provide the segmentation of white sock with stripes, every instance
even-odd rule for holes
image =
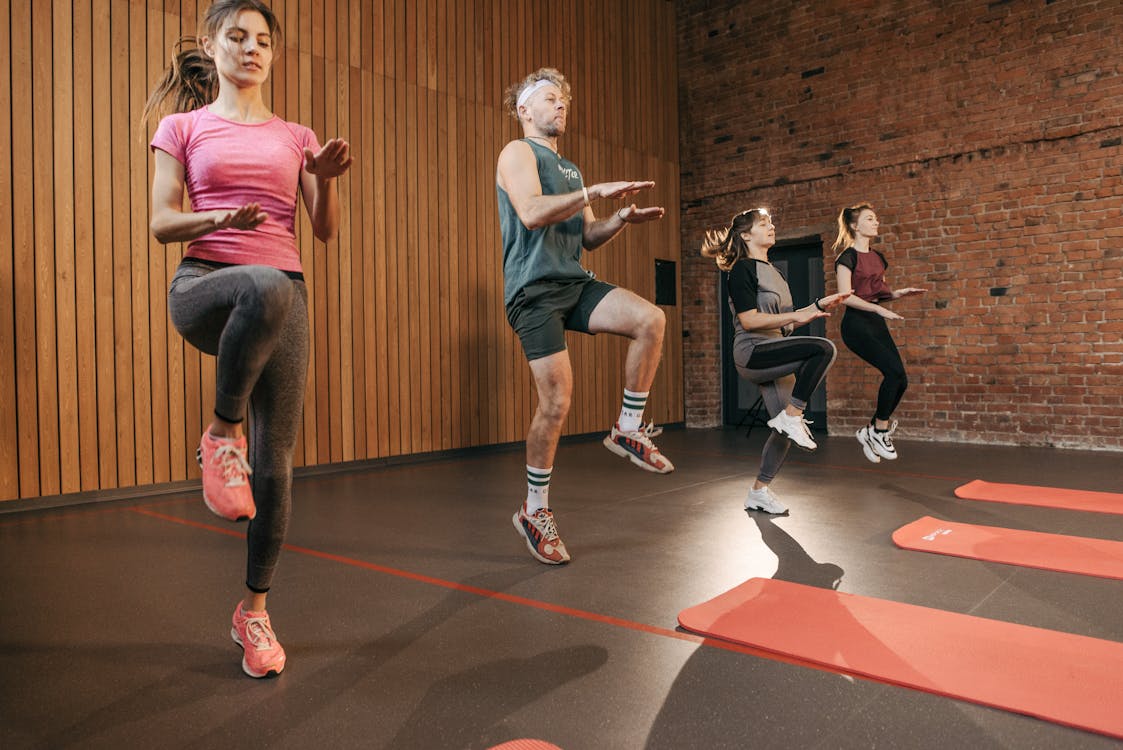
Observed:
[[[544,469],[526,465],[528,490],[525,508],[528,516],[543,508],[548,508],[548,502],[549,484],[552,472],[552,467]]]
[[[626,432],[638,430],[642,423],[643,414],[649,392],[636,393],[625,389],[623,399],[622,408],[618,422],[619,429]]]

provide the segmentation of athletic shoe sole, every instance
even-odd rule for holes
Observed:
[[[746,503],[745,508],[746,511],[759,511],[771,514],[772,515],[782,515],[788,513],[789,509],[785,507],[781,511],[773,508],[767,508],[761,505],[755,504],[750,504]]]
[[[279,669],[270,669],[263,673],[257,673],[251,670],[244,656],[243,655],[242,666],[244,673],[251,677],[258,679],[275,677],[283,671],[284,665]],[[231,636],[235,643],[244,650],[244,645],[237,633],[236,628],[231,627]]]
[[[231,518],[216,509],[207,496],[206,492],[203,490],[203,497],[206,507],[213,513],[223,519],[235,523],[247,520],[252,520],[250,516],[246,515],[241,515],[235,518]]]
[[[792,434],[784,430],[777,426],[773,425],[769,422],[768,426],[772,428],[774,432],[786,437],[795,445],[799,448],[807,452],[814,452],[818,446],[812,441],[811,446],[804,445]]]

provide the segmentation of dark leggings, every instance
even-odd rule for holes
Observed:
[[[827,338],[794,336],[761,343],[753,347],[747,367],[737,366],[739,375],[759,387],[762,399],[770,417],[774,417],[790,403],[804,410],[812,394],[824,378],[836,356],[836,347]],[[770,484],[782,466],[790,445],[790,439],[771,430],[762,451],[761,465],[757,478],[762,484]]]
[[[883,317],[875,312],[846,308],[841,324],[841,333],[844,344],[862,359],[876,368],[882,374],[883,379],[879,388],[875,416],[876,420],[889,420],[907,389],[908,381],[902,360]]]
[[[828,339],[809,336],[792,336],[759,343],[753,347],[746,369],[750,374],[750,379],[768,377],[763,373],[772,373],[776,376],[795,374],[795,382],[791,390],[791,403],[801,409],[805,409],[812,394],[825,376],[833,362],[836,354],[835,346]]]
[[[235,266],[218,269],[185,259],[171,281],[168,300],[171,321],[182,336],[202,352],[217,356],[215,414],[228,421],[239,421],[248,415],[248,460],[253,472],[250,478],[257,514],[247,527],[247,587],[260,594],[268,591],[287,529],[291,510],[292,456],[301,420],[309,355],[309,330],[305,282],[293,280],[278,270],[264,266]]]

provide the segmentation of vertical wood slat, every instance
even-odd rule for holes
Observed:
[[[36,240],[35,235],[34,176],[32,170],[25,169],[13,172],[11,197],[12,215],[16,382],[17,442],[19,451],[20,497],[29,497],[47,493],[41,480],[38,408],[39,392],[36,353],[36,274],[26,270],[35,268]],[[13,51],[11,88],[13,101],[32,101],[33,81],[33,49],[31,33],[32,17],[30,4],[17,2],[10,8]],[[11,108],[12,153],[34,154],[34,120],[32,107]]]
[[[75,201],[73,178],[73,77],[72,44],[52,44],[48,59],[52,98],[50,135],[45,134],[45,147],[52,150],[52,179],[42,187],[51,205],[42,216],[44,224],[53,223],[50,233],[53,243],[53,311],[43,310],[54,317],[54,342],[40,342],[55,346],[54,360],[57,413],[57,448],[59,464],[59,488],[61,492],[76,492],[80,487],[78,445],[78,392],[76,349],[74,238],[73,234]],[[54,34],[71,41],[70,9],[62,7],[65,0],[55,0],[50,7],[51,18],[45,22]]]
[[[118,486],[130,486],[139,483],[134,438],[135,430],[133,353],[131,334],[132,308],[131,291],[132,269],[132,244],[130,240],[130,152],[134,148],[132,123],[130,119],[129,62],[130,9],[128,0],[110,0],[110,30],[112,41],[110,46],[111,126],[110,142],[111,154],[113,272],[112,278],[113,311],[114,393]]]
[[[161,336],[165,352],[167,372],[166,379],[168,409],[167,418],[169,440],[167,444],[168,476],[171,481],[181,481],[187,477],[193,452],[189,448],[199,433],[195,431],[189,436],[186,429],[188,407],[190,400],[186,391],[187,377],[187,361],[184,341],[169,321],[166,312],[166,294],[182,253],[182,248],[175,246],[157,246],[156,251],[162,255],[163,274],[159,283],[153,284],[152,299],[153,317],[160,322],[157,331]],[[153,80],[157,80],[166,62],[167,51],[172,49],[181,35],[182,16],[190,10],[177,0],[169,0],[171,6],[176,7],[180,15],[164,12],[162,54],[158,56],[152,74]]]
[[[372,68],[369,90],[364,88],[364,107],[369,123],[370,137],[367,150],[360,157],[360,161],[368,170],[363,177],[372,183],[373,201],[368,205],[367,212],[373,207],[373,234],[369,239],[373,261],[369,275],[373,277],[367,288],[373,293],[374,297],[368,311],[367,329],[373,338],[369,339],[373,353],[368,377],[367,398],[374,397],[374,420],[368,419],[368,426],[374,430],[374,440],[367,443],[375,448],[368,455],[389,455],[389,393],[387,333],[387,269],[386,183],[383,178],[385,159],[385,80],[384,47],[385,19],[380,0],[372,4],[370,21],[363,26],[369,33],[369,38],[379,42],[371,47],[370,57]]]
[[[130,207],[129,246],[132,250],[131,285],[132,314],[130,319],[133,359],[133,391],[134,433],[131,437],[135,446],[137,483],[146,484],[154,481],[151,368],[151,351],[148,326],[150,317],[149,298],[150,252],[146,218],[147,211],[148,153],[140,150],[132,135],[143,110],[146,92],[135,83],[142,80],[147,88],[147,41],[148,37],[146,3],[130,0],[129,15],[129,136],[125,136],[129,160],[129,197]],[[139,133],[146,144],[151,130],[150,126]]]
[[[309,288],[312,358],[296,463],[315,464],[521,440],[535,408],[534,386],[519,343],[506,324],[494,179],[497,151],[520,130],[499,106],[503,87],[541,65],[555,65],[572,78],[576,97],[562,151],[580,165],[589,182],[645,175],[659,182],[650,202],[678,204],[675,70],[673,61],[674,13],[663,0],[627,0],[628,19],[607,17],[593,0],[564,0],[544,6],[531,0],[425,0],[408,4],[386,0],[273,0],[286,36],[265,98],[281,117],[311,126],[322,140],[348,138],[357,164],[338,183],[342,212],[339,237],[326,245],[314,239],[303,209],[296,230]],[[0,129],[0,146],[36,157],[29,172],[0,166],[0,194],[10,218],[0,236],[0,284],[11,291],[0,302],[0,328],[13,345],[0,351],[0,380],[13,407],[0,417],[0,500],[198,477],[192,450],[213,409],[214,359],[187,347],[166,318],[166,290],[184,247],[156,243],[147,232],[151,158],[147,145],[156,124],[138,125],[148,88],[166,66],[174,39],[193,32],[208,0],[61,0],[26,4],[0,0],[11,29],[0,43],[0,62],[9,62],[10,87],[0,94],[0,111],[11,113]],[[616,417],[626,344],[619,338],[570,336],[577,392],[567,432],[601,431]],[[651,297],[654,256],[678,260],[677,219],[670,216],[658,225],[630,228],[610,246],[585,258],[601,277]],[[647,414],[659,420],[682,418],[680,314],[669,307],[667,346]],[[594,209],[605,217],[618,206],[603,200]]]
[[[100,13],[91,4],[89,15],[91,22],[91,48],[89,64],[92,71],[91,86],[91,135],[89,144],[92,174],[91,187],[93,217],[93,279],[95,298],[93,313],[95,351],[90,370],[96,374],[97,407],[96,420],[96,436],[92,445],[83,438],[83,450],[97,457],[98,471],[95,486],[86,485],[87,477],[83,476],[84,488],[113,487],[118,485],[115,386],[117,375],[114,342],[114,304],[112,178],[112,110],[111,55],[111,13],[102,8]]]
[[[16,346],[17,336],[15,305],[15,276],[14,207],[11,201],[6,201],[0,213],[0,277],[0,335],[5,343],[0,348],[0,401],[4,406],[0,408],[0,498],[18,497],[20,474],[18,440],[10,439],[18,435]],[[12,154],[14,124],[11,119],[0,116],[0,196],[11,196],[13,191]],[[11,30],[14,25],[9,21],[0,32],[0,69],[11,72],[13,67]],[[0,83],[0,113],[11,113],[11,79]],[[9,20],[9,0],[0,0],[0,16]]]
[[[74,129],[73,150],[74,175],[73,188],[75,201],[74,226],[76,371],[78,380],[78,425],[77,446],[80,450],[77,481],[80,490],[97,489],[101,474],[99,463],[97,369],[95,283],[93,156],[92,127],[79,127]],[[73,4],[73,39],[74,81],[73,120],[79,123],[93,123],[92,9],[90,0],[76,0]]]
[[[54,193],[53,182],[54,160],[53,136],[54,100],[50,95],[31,96],[34,127],[33,160],[34,243],[36,359],[38,380],[39,470],[40,485],[44,494],[55,494],[61,491],[59,446],[60,442],[56,305],[56,269],[54,223]],[[47,92],[52,90],[53,10],[49,3],[33,3],[32,8],[32,73],[33,91]]]
[[[324,320],[328,341],[328,360],[329,380],[325,394],[322,383],[319,397],[325,397],[329,405],[329,442],[326,462],[339,462],[343,459],[344,429],[342,422],[343,390],[345,382],[343,354],[346,329],[341,317],[341,309],[345,298],[340,273],[342,262],[338,236],[319,250],[324,259],[327,315]],[[337,43],[336,0],[324,0],[324,57],[319,66],[323,77],[318,87],[323,99],[323,121],[316,123],[316,131],[324,134],[324,139],[339,132],[336,88],[340,85],[335,65],[338,54]],[[347,177],[336,180],[337,194],[342,207]]]

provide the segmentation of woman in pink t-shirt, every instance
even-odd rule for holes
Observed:
[[[871,205],[863,203],[842,210],[838,218],[839,234],[832,247],[835,252],[841,251],[835,259],[838,293],[851,293],[845,302],[847,308],[840,325],[843,342],[858,356],[879,370],[883,377],[878,393],[876,409],[870,423],[857,430],[857,437],[868,460],[874,463],[898,458],[891,437],[897,426],[897,420],[889,421],[909,384],[899,352],[889,332],[886,320],[901,320],[902,316],[879,303],[921,293],[926,289],[908,287],[892,290],[885,281],[884,273],[889,263],[881,252],[870,248],[870,240],[878,235],[879,222]]]
[[[352,164],[347,142],[334,138],[321,147],[311,129],[278,119],[265,105],[262,93],[280,37],[280,27],[272,11],[260,0],[218,0],[206,11],[195,46],[179,52],[145,107],[145,120],[171,96],[176,111],[161,120],[151,144],[155,159],[150,229],[160,243],[185,242],[188,247],[170,285],[168,303],[171,322],[189,343],[216,357],[215,418],[202,437],[197,456],[201,468],[204,502],[213,512],[232,521],[247,518],[247,590],[233,613],[231,637],[244,648],[243,671],[256,678],[281,673],[286,657],[272,629],[264,603],[285,536],[291,507],[292,458],[302,410],[309,355],[307,296],[294,230],[298,196],[303,199],[315,237],[325,241],[335,236],[340,218],[335,180]],[[250,414],[248,442],[242,425]],[[190,209],[183,210],[184,193],[190,198]]]

